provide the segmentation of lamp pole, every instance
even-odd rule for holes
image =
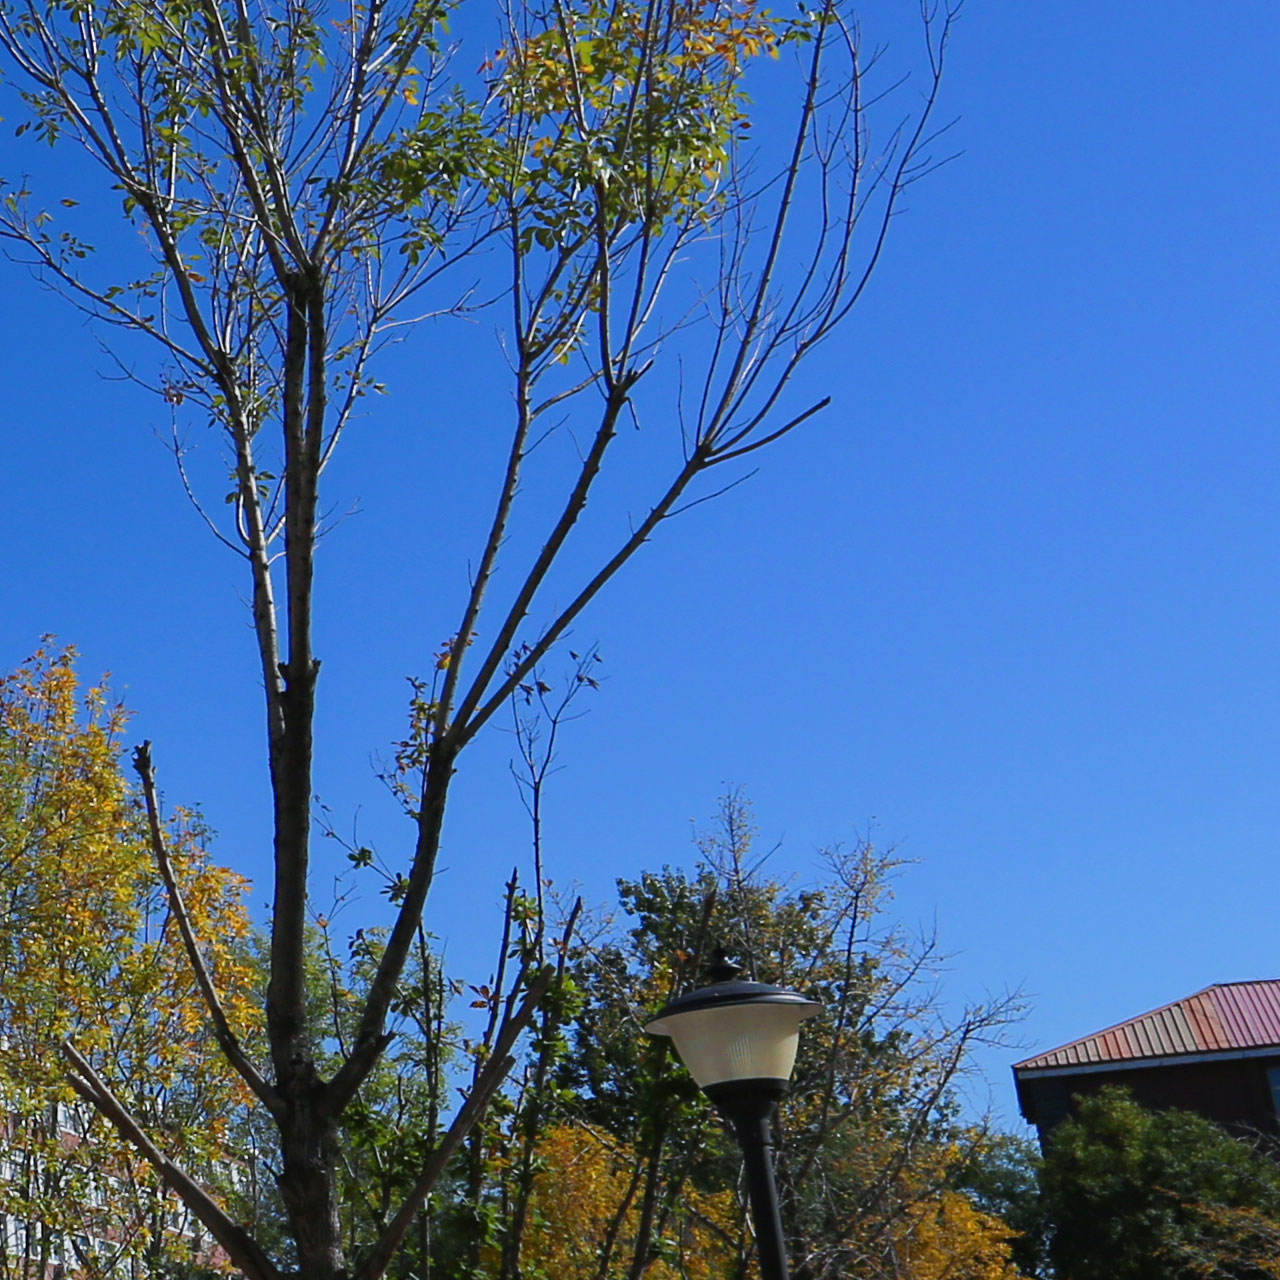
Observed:
[[[780,1208],[774,1172],[774,1149],[773,1116],[782,1091],[773,1096],[753,1083],[745,1088],[734,1083],[707,1088],[707,1095],[731,1124],[743,1154],[744,1168],[762,1280],[788,1280],[788,1267]]]
[[[801,1021],[819,1012],[822,1006],[791,990],[741,979],[742,970],[718,951],[708,974],[711,984],[673,999],[645,1028],[650,1034],[671,1036],[678,1054],[704,1092],[731,1125],[741,1148],[762,1280],[788,1280],[788,1269],[773,1162],[773,1117],[778,1101],[785,1095],[794,1064]]]

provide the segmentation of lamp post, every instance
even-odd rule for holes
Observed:
[[[708,973],[711,984],[673,999],[644,1027],[649,1034],[670,1036],[682,1061],[704,1092],[732,1125],[743,1153],[748,1192],[763,1280],[788,1280],[788,1270],[774,1174],[772,1116],[777,1103],[786,1093],[797,1052],[800,1022],[820,1011],[821,1005],[791,990],[741,979],[742,970],[719,951]]]

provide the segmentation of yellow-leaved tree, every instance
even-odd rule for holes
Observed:
[[[537,1159],[549,1176],[537,1180],[531,1202],[530,1222],[519,1258],[524,1276],[562,1280],[594,1280],[599,1274],[601,1242],[610,1235],[616,1236],[620,1252],[633,1253],[642,1218],[642,1197],[636,1194],[637,1153],[603,1129],[580,1123],[550,1126],[537,1144]],[[733,1273],[740,1251],[742,1219],[733,1189],[712,1193],[689,1189],[673,1218],[663,1252],[645,1267],[645,1280],[718,1280]],[[494,1257],[484,1274],[501,1274]]]
[[[204,942],[205,974],[218,987],[226,1013],[246,1031],[252,982],[245,945],[249,930],[239,877],[207,861],[193,816],[179,814],[164,831],[165,866],[154,860],[147,810],[121,773],[119,734],[127,717],[101,687],[80,689],[70,651],[47,647],[0,681],[0,1125],[0,1214],[3,1218],[0,1276],[44,1277],[58,1266],[91,1277],[225,1270],[225,1258],[177,1200],[163,1190],[159,1174],[101,1113],[75,1096],[58,1065],[65,1053],[78,1057],[124,1110],[146,1117],[190,1166],[199,1169],[213,1196],[233,1194],[238,1177],[231,1130],[245,1087],[223,1061],[202,1018],[195,978],[172,917],[164,879],[169,874]]]
[[[945,1190],[937,1197],[915,1206],[894,1243],[898,1273],[902,1280],[1020,1280],[1022,1274],[1012,1262],[1010,1244],[1013,1234],[1003,1221],[977,1207],[967,1195]]]

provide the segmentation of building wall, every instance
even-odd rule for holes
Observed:
[[[1110,1084],[1126,1088],[1141,1105],[1154,1109],[1174,1107],[1191,1111],[1237,1132],[1280,1136],[1273,1080],[1280,1086],[1280,1054],[1274,1057],[1201,1061],[1175,1066],[1144,1067],[1019,1078],[1018,1089],[1023,1115],[1037,1127],[1042,1144],[1054,1125],[1071,1112],[1073,1097],[1089,1097]]]

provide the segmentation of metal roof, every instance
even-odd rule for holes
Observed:
[[[1280,978],[1248,982],[1215,984],[1185,998],[1015,1064],[1014,1071],[1121,1062],[1198,1053],[1280,1047]]]

